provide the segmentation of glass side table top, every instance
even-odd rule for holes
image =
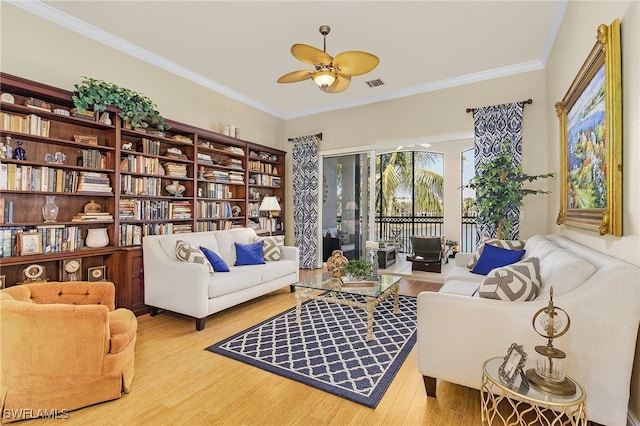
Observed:
[[[529,401],[542,404],[565,405],[572,405],[580,403],[585,397],[584,391],[579,383],[569,377],[576,385],[576,394],[569,396],[565,396],[557,395],[541,391],[537,389],[532,385],[528,386],[522,382],[522,378],[517,378],[513,388],[508,388],[504,382],[499,378],[498,370],[503,361],[502,357],[488,359],[483,366],[484,372],[491,381],[511,393],[520,395]],[[535,362],[528,360],[524,368],[525,371],[530,368],[535,368]]]
[[[331,278],[324,274],[320,274],[293,284],[294,287],[298,287],[328,291],[334,291],[344,293],[373,297],[377,297],[396,284],[403,278],[400,276],[382,274],[379,281],[374,281],[372,286],[344,286],[339,278]]]

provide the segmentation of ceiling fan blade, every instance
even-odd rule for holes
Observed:
[[[277,81],[279,83],[290,83],[302,81],[311,78],[313,72],[305,70],[301,70],[299,71],[294,71],[286,74],[280,77]]]
[[[325,52],[321,50],[311,46],[303,44],[294,44],[291,48],[292,55],[301,61],[313,65],[323,65],[327,66],[331,65],[333,58]]]
[[[339,74],[338,75],[335,81],[332,85],[325,88],[324,89],[320,87],[321,90],[328,93],[338,93],[343,91],[347,89],[351,81],[351,77],[347,75]]]
[[[372,54],[360,51],[346,51],[337,55],[333,61],[334,68],[341,74],[353,76],[361,75],[372,71],[379,63],[379,58]]]

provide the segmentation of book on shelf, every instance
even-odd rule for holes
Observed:
[[[95,213],[77,213],[72,219],[73,222],[94,221],[113,221],[113,215],[107,212],[97,212]]]

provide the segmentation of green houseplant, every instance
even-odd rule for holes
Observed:
[[[342,276],[348,276],[352,277],[356,279],[363,279],[368,278],[372,276],[373,270],[372,266],[370,262],[363,258],[349,260],[342,268],[341,271]]]
[[[476,190],[476,203],[478,216],[482,217],[486,222],[494,226],[496,230],[496,238],[501,239],[503,234],[508,235],[513,225],[514,219],[508,215],[509,208],[521,206],[524,197],[528,195],[550,193],[546,191],[524,188],[524,182],[530,182],[540,179],[554,177],[553,172],[539,175],[529,175],[523,172],[521,165],[514,165],[513,156],[507,149],[511,142],[506,141],[503,146],[501,152],[491,161],[480,167],[476,174],[464,188],[470,188]]]
[[[164,124],[164,119],[157,110],[157,105],[147,97],[139,93],[126,88],[120,87],[114,84],[88,77],[83,77],[81,84],[74,84],[76,90],[72,97],[75,106],[81,111],[95,111],[99,113],[105,111],[108,105],[114,105],[120,109],[119,115],[125,122],[129,122],[133,128],[146,128],[150,124],[159,130],[166,130],[170,127]]]

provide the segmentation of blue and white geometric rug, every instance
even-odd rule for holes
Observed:
[[[207,348],[211,351],[308,385],[372,408],[376,407],[416,341],[416,298],[400,295],[399,300],[399,314],[393,315],[393,297],[389,297],[374,310],[374,340],[366,342],[366,313],[364,309],[312,300],[304,302],[302,308],[302,322],[299,326],[295,321],[295,307]]]

